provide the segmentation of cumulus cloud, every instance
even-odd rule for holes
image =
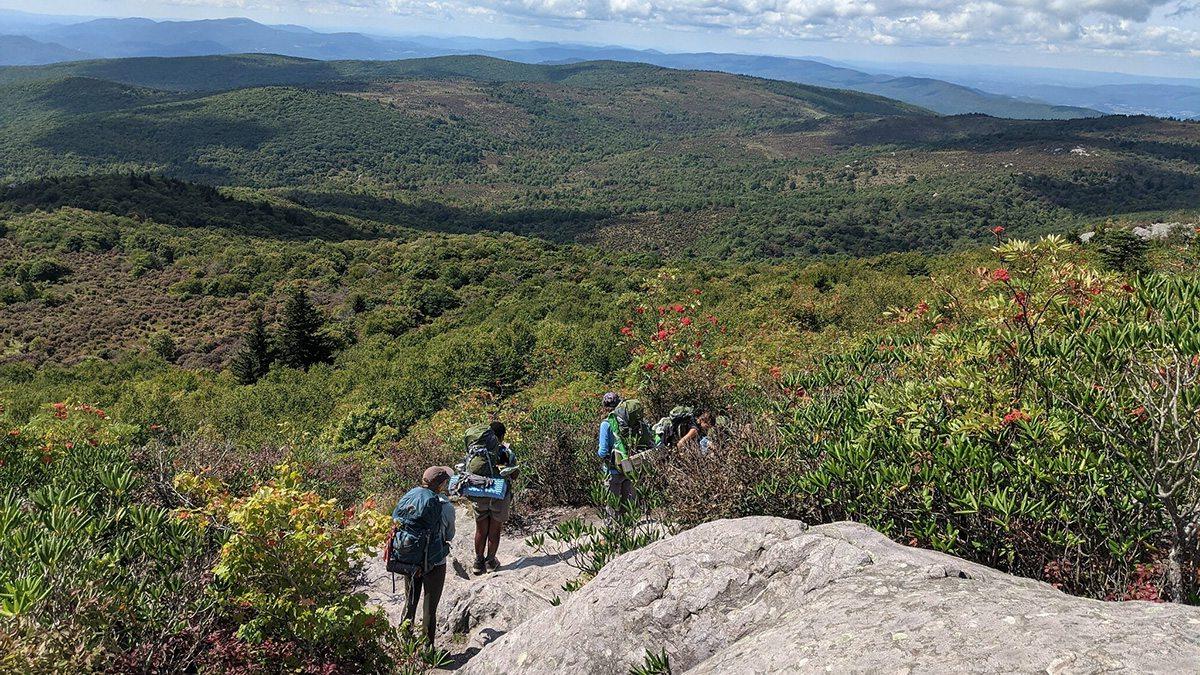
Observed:
[[[615,22],[676,29],[725,31],[735,35],[858,42],[888,45],[951,45],[996,44],[1131,52],[1188,54],[1200,50],[1200,32],[1174,24],[1196,8],[1195,0],[174,0],[178,2],[300,9],[315,12],[335,10],[386,11],[400,14],[448,17],[485,15],[545,25],[581,28],[594,21]]]

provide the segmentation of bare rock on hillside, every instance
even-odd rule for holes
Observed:
[[[863,672],[1196,672],[1200,671],[1200,608],[1136,602],[1107,603],[1068,596],[1046,584],[1012,576],[944,554],[902,546],[867,527],[849,522],[809,528],[797,521],[765,517],[711,522],[621,557],[561,605],[543,610],[483,649],[465,666],[466,673],[623,673],[642,663],[647,652],[667,652],[674,673]]]

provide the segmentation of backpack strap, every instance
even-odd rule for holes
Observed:
[[[628,445],[622,435],[620,425],[616,413],[611,413],[608,418],[609,430],[613,435],[615,440],[613,452],[610,456],[610,460],[614,468],[624,474],[620,467],[620,459],[628,459],[630,455],[628,449]]]

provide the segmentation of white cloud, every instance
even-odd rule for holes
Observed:
[[[296,10],[318,13],[342,10],[364,13],[381,10],[397,14],[448,18],[485,16],[556,27],[582,28],[593,22],[613,22],[674,29],[720,31],[739,36],[824,40],[883,45],[995,45],[1030,46],[1046,50],[1074,49],[1109,52],[1186,55],[1200,50],[1200,30],[1185,27],[1183,17],[1194,11],[1197,0],[173,0],[177,4]]]

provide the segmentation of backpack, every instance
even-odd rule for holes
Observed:
[[[669,415],[662,418],[653,426],[653,431],[663,443],[673,445],[677,443],[692,428],[696,425],[693,408],[685,406],[677,406],[670,411]]]
[[[428,572],[432,562],[447,555],[442,518],[442,504],[436,493],[424,487],[416,487],[407,492],[399,501],[393,512],[393,527],[385,553],[385,563],[388,572],[412,575]]]
[[[490,478],[500,477],[499,465],[507,463],[498,438],[488,425],[477,425],[467,429],[464,438],[464,443],[467,449],[464,461],[464,468],[467,473]]]
[[[619,470],[628,459],[638,453],[653,448],[656,444],[653,432],[643,420],[644,410],[639,400],[630,399],[621,402],[608,417],[609,428],[616,440],[615,446],[608,459],[609,464]]]

